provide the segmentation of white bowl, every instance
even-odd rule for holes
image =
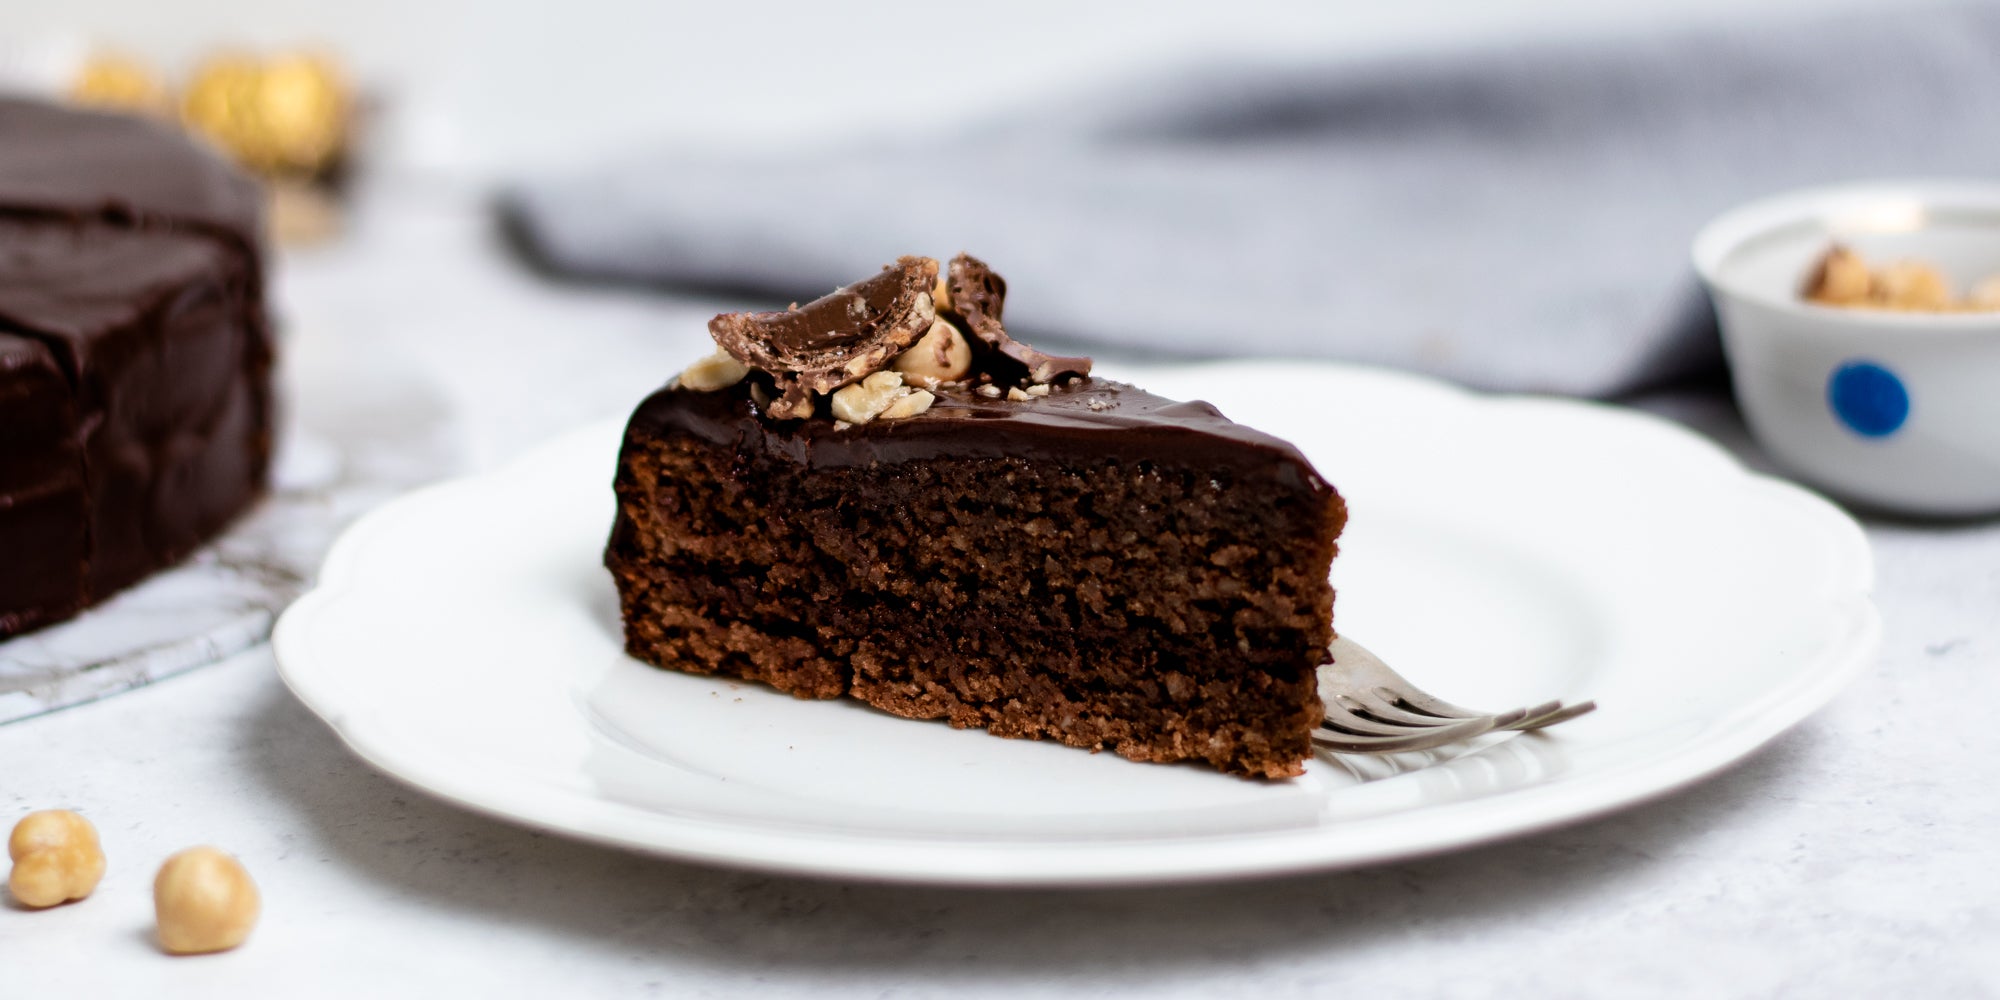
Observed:
[[[1693,243],[1694,265],[1714,299],[1736,392],[1752,432],[1772,457],[1798,475],[1838,495],[1878,508],[1929,516],[1967,516],[2000,512],[2000,312],[1934,314],[1826,307],[1806,302],[1800,292],[1818,256],[1836,239],[1878,264],[1913,257],[1945,272],[1960,294],[1984,277],[2000,274],[2000,182],[1921,181],[1818,188],[1781,195],[1733,209],[1705,226]]]

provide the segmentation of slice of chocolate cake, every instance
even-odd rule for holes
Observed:
[[[1321,709],[1315,677],[1332,636],[1329,567],[1346,514],[1341,499],[1291,444],[1231,422],[1209,404],[1173,402],[1090,374],[1089,359],[1050,356],[1011,339],[1000,322],[1006,286],[982,264],[961,254],[940,282],[936,260],[906,257],[877,276],[786,312],[718,316],[710,328],[722,349],[643,402],[629,423],[615,479],[619,508],[605,558],[620,591],[628,652],[663,668],[752,679],[805,698],[852,697],[897,715],[1098,749],[1145,761],[1204,761],[1230,773],[1274,778],[1300,774]]]

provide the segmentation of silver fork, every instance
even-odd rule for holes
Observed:
[[[1340,636],[1329,647],[1334,663],[1321,669],[1319,682],[1327,717],[1311,738],[1320,747],[1338,753],[1379,754],[1429,749],[1495,731],[1543,729],[1595,710],[1594,700],[1567,706],[1558,700],[1498,713],[1485,713],[1450,704],[1421,691],[1356,642]]]

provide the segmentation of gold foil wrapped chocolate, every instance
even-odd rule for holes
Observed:
[[[137,113],[170,119],[175,112],[172,94],[165,78],[141,61],[121,53],[101,52],[90,57],[83,65],[70,85],[67,96],[70,101],[83,106]]]
[[[330,59],[315,54],[295,53],[260,59],[240,54],[226,54],[210,59],[197,69],[181,100],[181,115],[188,127],[213,139],[246,167],[268,177],[318,178],[335,169],[346,147],[351,112],[348,85]]]
[[[326,56],[306,51],[262,56],[238,53],[218,54],[199,65],[177,99],[164,78],[136,59],[113,53],[99,54],[86,63],[70,87],[69,99],[81,105],[178,118],[183,127],[210,140],[235,161],[264,180],[270,194],[270,227],[280,244],[296,245],[320,242],[339,231],[342,216],[334,188],[348,155],[353,108],[350,86],[336,64]]]

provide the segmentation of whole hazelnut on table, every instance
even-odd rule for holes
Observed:
[[[168,858],[155,877],[154,894],[159,943],[168,953],[193,954],[227,950],[242,944],[254,926],[260,913],[260,895],[244,867],[232,856],[216,848],[204,846],[184,850]]]
[[[8,884],[13,897],[25,907],[44,908],[89,896],[104,875],[106,863],[95,829],[83,816],[68,810],[46,810],[31,813],[17,823],[9,838],[8,853],[13,865]]]

